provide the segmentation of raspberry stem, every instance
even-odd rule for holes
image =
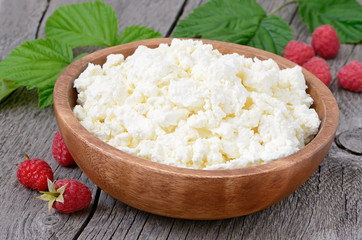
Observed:
[[[45,194],[52,197],[53,198],[58,198],[60,194],[59,192],[51,192],[43,191],[39,191],[40,193]]]
[[[272,11],[269,15],[269,16],[273,15],[280,10],[285,7],[292,4],[297,4],[297,1],[296,0],[292,0],[294,1],[287,2],[278,7]]]
[[[64,201],[63,194],[68,183],[57,189],[56,190],[55,182],[50,181],[52,180],[47,179],[48,184],[48,188],[49,192],[45,191],[41,191],[39,192],[43,194],[37,198],[48,202],[48,211],[50,214],[51,210],[51,209],[55,201],[59,202],[64,203]]]

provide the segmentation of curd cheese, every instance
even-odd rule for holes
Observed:
[[[125,152],[156,162],[181,167],[199,169],[226,169],[239,168],[263,163],[287,156],[299,150],[317,133],[320,123],[317,113],[310,107],[313,102],[312,98],[306,93],[306,84],[300,66],[281,70],[273,59],[262,61],[256,58],[252,59],[236,54],[223,55],[208,44],[204,44],[200,41],[174,39],[170,46],[162,43],[156,50],[142,46],[138,47],[134,54],[125,59],[122,54],[109,55],[105,64],[101,66],[90,63],[86,70],[73,83],[78,92],[77,104],[73,111],[83,126],[96,136],[107,143]]]

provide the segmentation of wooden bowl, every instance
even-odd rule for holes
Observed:
[[[131,206],[144,211],[165,216],[188,219],[218,219],[229,218],[248,214],[258,211],[278,202],[292,193],[306,181],[316,169],[327,153],[334,137],[338,122],[338,107],[335,99],[327,87],[311,73],[303,69],[308,87],[308,91],[314,100],[314,106],[321,120],[321,124],[319,132],[311,142],[294,154],[262,165],[239,169],[227,170],[199,170],[180,168],[161,164],[130,155],[111,146],[94,136],[82,126],[72,113],[77,97],[73,82],[86,67],[89,62],[96,64],[104,64],[107,55],[114,53],[122,53],[125,57],[131,55],[139,45],[145,45],[151,48],[157,48],[161,42],[170,44],[171,38],[160,38],[135,42],[108,48],[90,54],[70,64],[60,75],[55,85],[54,92],[54,108],[59,128],[70,151],[76,162],[83,172],[98,186],[113,197]],[[223,54],[236,53],[250,57],[257,57],[261,59],[273,58],[281,68],[294,67],[295,63],[271,53],[253,48],[236,44],[207,40],[201,40],[205,43],[211,44]]]

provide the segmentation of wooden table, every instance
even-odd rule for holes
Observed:
[[[230,239],[362,239],[362,156],[351,152],[362,148],[362,94],[349,92],[340,88],[336,80],[337,71],[351,60],[362,61],[362,46],[342,44],[338,57],[328,61],[333,77],[330,88],[337,100],[340,110],[340,122],[337,132],[337,136],[342,133],[340,140],[350,149],[342,149],[334,142],[325,160],[306,183],[290,196],[275,205],[257,213],[232,219],[213,221],[195,221],[175,219],[158,216],[143,212],[128,206],[106,194],[90,181],[87,177],[77,166],[66,168],[59,165],[52,159],[51,146],[54,132],[57,128],[52,106],[39,110],[37,106],[37,95],[35,90],[30,91],[20,88],[0,103],[0,162],[0,239]],[[93,202],[89,208],[73,214],[46,214],[46,204],[35,198],[39,194],[24,187],[18,183],[16,175],[16,164],[22,161],[25,152],[33,157],[42,158],[49,162],[55,174],[56,179],[69,178],[80,180],[89,186],[93,194]],[[58,6],[78,2],[80,0],[0,0],[0,60],[4,59],[13,49],[24,41],[44,36],[45,21]],[[148,26],[159,31],[165,36],[170,36],[176,22],[185,17],[197,6],[202,4],[203,0],[106,0],[116,10],[120,29],[136,24]],[[311,37],[306,26],[302,23],[295,3],[276,13],[290,24],[297,40],[310,43]],[[286,1],[278,1],[258,0],[266,11],[270,12]]]

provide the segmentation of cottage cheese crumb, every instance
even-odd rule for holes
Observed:
[[[171,45],[161,44],[156,50],[141,46],[125,60],[122,54],[109,55],[103,67],[90,63],[87,69],[75,80],[74,85],[78,92],[78,99],[73,111],[83,126],[100,139],[121,150],[153,161],[174,166],[198,169],[226,169],[239,168],[267,162],[289,155],[299,150],[317,133],[320,123],[317,113],[310,107],[314,100],[305,92],[307,87],[300,67],[280,70],[277,64],[271,59],[263,61],[256,58],[252,59],[236,54],[223,55],[209,45],[199,41],[174,39]]]

